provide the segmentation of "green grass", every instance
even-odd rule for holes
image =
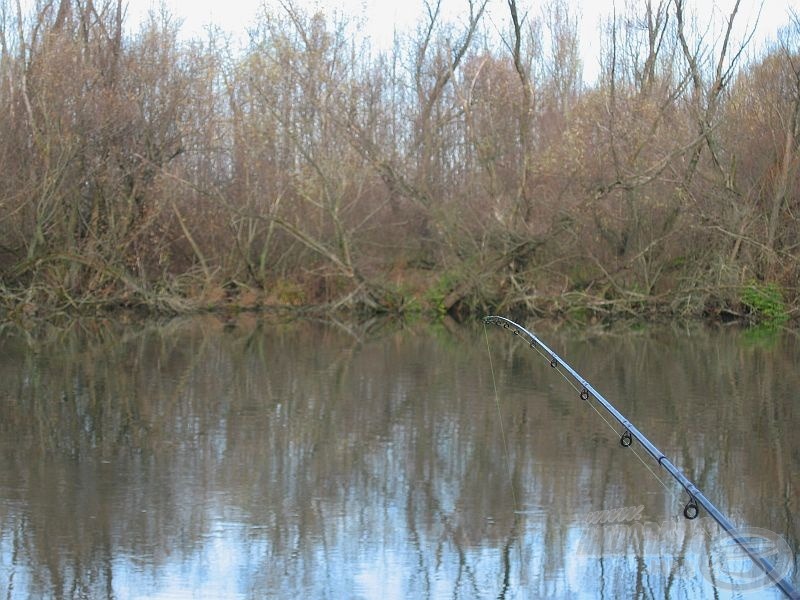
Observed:
[[[774,283],[763,283],[754,281],[742,288],[740,295],[741,302],[747,308],[753,322],[761,326],[778,327],[788,320],[789,316],[780,286]]]

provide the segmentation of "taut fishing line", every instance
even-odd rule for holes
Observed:
[[[517,501],[509,452],[507,440],[505,433],[499,396],[492,359],[486,323],[484,323],[484,331],[486,340],[495,399],[505,457],[510,483],[513,506],[516,520],[519,511],[519,507]]]
[[[504,451],[509,480],[514,511],[514,527],[516,528],[519,522],[519,516],[521,512],[518,504],[514,482],[513,473],[507,439],[504,426],[500,401],[493,364],[486,323],[484,323],[484,330],[491,373],[496,406]],[[521,532],[520,532],[517,537],[521,561],[523,556],[523,536]]]
[[[619,438],[622,447],[633,452],[636,457],[659,482],[674,500],[679,500],[677,496],[632,446],[634,441],[638,441],[642,448],[683,487],[688,496],[688,500],[683,509],[683,515],[691,521],[698,516],[701,506],[745,552],[749,557],[787,597],[800,600],[800,595],[789,580],[787,574],[783,574],[759,551],[750,538],[740,533],[729,519],[641,432],[572,367],[531,332],[515,322],[500,316],[488,316],[483,319],[488,350],[489,343],[486,325],[493,324],[508,330],[522,339],[555,369],[574,390],[583,402],[590,406]],[[501,430],[510,476],[511,470],[507,443],[500,412],[500,403],[490,351],[489,357]],[[595,405],[599,405],[624,428],[621,434],[608,418]],[[512,494],[516,508],[517,501],[512,479]]]

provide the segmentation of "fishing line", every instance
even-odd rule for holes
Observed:
[[[658,475],[633,447],[629,446],[628,448],[636,457],[639,461],[661,485],[673,502],[679,504],[678,496],[669,487]],[[609,420],[597,408],[591,401],[591,397],[589,397],[586,402],[589,406],[621,440],[625,433],[620,434]],[[573,380],[568,377],[563,371],[556,366],[554,368],[569,386],[570,385],[580,396],[582,391],[578,387]],[[529,345],[547,362],[552,366],[552,358],[547,356],[534,344],[530,343]],[[519,335],[515,330],[515,335]],[[486,329],[485,323],[483,328]]]
[[[558,368],[558,361],[554,365],[555,356],[547,356],[536,344],[531,341],[527,344],[548,363],[562,378],[570,387],[583,398],[582,390],[578,388],[574,380],[567,376],[565,372]],[[640,462],[661,485],[674,503],[680,504],[679,498],[659,476],[632,446],[626,446]],[[587,403],[614,433],[618,437],[622,439],[626,433],[620,434],[614,426],[597,408],[591,401],[591,394],[586,399]],[[511,329],[512,333],[516,336],[521,337],[517,329]],[[487,347],[488,345],[488,334],[486,328],[486,324],[484,321],[484,331],[487,338]],[[494,372],[492,374],[494,378]]]
[[[525,340],[527,344],[549,362],[578,394],[582,401],[587,402],[620,439],[620,445],[634,454],[673,497],[678,498],[632,447],[634,440],[664,469],[681,485],[689,498],[683,510],[683,516],[690,520],[697,518],[702,507],[763,572],[765,576],[789,598],[800,600],[800,595],[788,577],[791,570],[791,564],[781,571],[769,560],[763,550],[751,541],[751,536],[744,536],[733,524],[671,460],[665,455],[636,427],[576,371],[530,331],[505,317],[488,316],[483,319],[488,349],[489,343],[485,325],[492,324],[500,326]],[[615,426],[600,412],[595,404],[602,406],[625,430],[620,436]],[[498,390],[495,382],[495,393],[498,412],[500,408]],[[501,430],[508,460],[508,451],[501,419]],[[494,383],[495,374],[492,366],[492,378]],[[489,356],[491,365],[491,350]]]
[[[515,529],[519,522],[519,516],[521,513],[519,509],[514,482],[509,449],[503,421],[501,408],[490,346],[486,324],[484,322],[484,330],[491,373],[498,418],[509,480],[514,511],[514,521]],[[523,541],[521,532],[517,537],[519,547],[520,559],[521,565],[523,560]]]
[[[499,423],[504,450],[507,469],[510,483],[512,499],[514,508],[515,520],[519,512],[514,483],[509,450],[504,428],[501,408],[493,364],[486,323],[484,323],[484,330],[493,385],[496,406],[498,414]]]

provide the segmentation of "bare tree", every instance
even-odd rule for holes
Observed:
[[[727,18],[722,42],[715,61],[699,39],[694,45],[690,45],[688,26],[684,0],[673,0],[677,25],[677,34],[691,80],[692,90],[691,99],[697,125],[697,132],[701,141],[696,144],[684,176],[684,186],[689,187],[696,172],[703,147],[708,149],[711,161],[729,190],[733,190],[733,181],[730,166],[726,165],[714,137],[714,122],[717,116],[723,93],[734,75],[747,45],[755,30],[755,24],[742,42],[736,46],[731,36],[741,0],[736,0],[730,14]]]

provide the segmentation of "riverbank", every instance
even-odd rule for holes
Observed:
[[[210,313],[229,319],[241,313],[269,313],[295,318],[332,316],[356,321],[379,317],[393,320],[437,320],[448,318],[461,322],[478,319],[487,314],[500,314],[515,318],[540,318],[577,325],[639,324],[684,321],[719,323],[737,323],[748,326],[796,327],[800,318],[798,300],[776,285],[752,282],[742,287],[672,291],[655,295],[605,288],[598,291],[570,289],[525,295],[512,293],[495,277],[485,276],[466,281],[423,273],[405,273],[386,285],[363,285],[336,298],[314,298],[312,291],[298,282],[282,281],[266,290],[241,285],[146,288],[137,286],[104,296],[72,297],[62,288],[3,289],[0,295],[0,322],[58,321],[83,316],[111,316],[124,314],[157,318]]]

